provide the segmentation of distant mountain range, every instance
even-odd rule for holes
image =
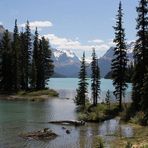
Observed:
[[[52,54],[53,52],[52,58],[54,62],[55,67],[54,69],[55,73],[54,73],[53,77],[78,77],[78,75],[80,68],[80,60],[76,55],[75,53],[70,50],[61,50],[53,48],[52,49]],[[99,59],[100,73],[101,77],[105,77],[105,76],[111,69],[111,61],[113,58],[113,53],[114,47],[110,47],[104,55],[100,58]],[[131,62],[133,60],[133,56],[134,42],[130,42],[132,43],[127,44],[127,49],[128,49],[127,53],[128,53],[129,62]],[[1,24],[0,27],[0,40],[2,39],[5,29]],[[88,69],[87,71],[89,77],[91,74],[91,70],[89,62],[88,64]],[[14,33],[10,32],[10,36],[12,39],[13,34]],[[33,35],[32,38],[33,40]]]
[[[53,49],[53,58],[55,65],[55,73],[61,74],[62,75],[66,77],[77,77],[80,69],[80,61],[79,59],[72,51],[68,50],[61,50]],[[111,69],[111,62],[113,58],[114,48],[115,47],[110,47],[104,55],[100,58],[99,59],[100,73],[101,77],[105,77],[105,76]],[[128,60],[129,64],[132,60],[133,62],[133,51],[135,43],[134,42],[130,42],[132,43],[127,44],[127,54],[129,61]],[[87,71],[89,77],[91,73],[91,71],[90,64],[88,64],[88,69]]]

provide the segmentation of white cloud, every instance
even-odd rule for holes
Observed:
[[[113,39],[109,39],[108,41],[108,45],[111,46],[115,46],[115,42],[114,44]]]
[[[46,34],[48,35],[43,35],[47,38],[48,38],[51,44],[52,45],[59,49],[67,49],[78,50],[89,51],[93,50],[91,49],[94,48],[98,51],[103,51],[103,52],[107,50],[108,48],[109,50],[109,46],[106,44],[102,42],[102,44],[98,45],[99,44],[95,45],[82,44],[77,40],[75,40],[64,38],[59,37],[53,34]]]
[[[2,21],[1,23],[0,21],[0,25],[3,25]]]
[[[42,28],[46,28],[51,27],[53,26],[52,22],[48,21],[32,21],[34,22],[29,22],[30,26],[31,29],[34,30],[35,30],[36,26],[38,29],[38,30],[42,30]],[[24,24],[20,24],[19,27],[25,27],[26,23],[22,23]]]
[[[104,41],[99,39],[96,39],[88,41],[90,43],[95,43],[100,44],[104,43]]]

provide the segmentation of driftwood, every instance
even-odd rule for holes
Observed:
[[[58,135],[52,132],[53,131],[48,131],[48,129],[46,128],[42,131],[38,131],[26,133],[24,134],[20,134],[19,136],[25,139],[29,139],[42,140],[51,140],[57,137]]]
[[[47,123],[58,124],[67,125],[71,125],[80,126],[85,125],[85,121],[69,120],[62,120],[58,121],[51,121]]]

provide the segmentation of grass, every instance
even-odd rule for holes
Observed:
[[[119,111],[118,106],[116,103],[112,103],[110,106],[110,110],[108,106],[109,105],[104,104],[106,103],[100,103],[96,105],[98,106],[93,106],[88,103],[87,102],[85,109],[81,109],[83,110],[79,109],[78,112],[78,118],[81,120],[92,122],[99,122],[114,118],[114,117],[118,116]]]
[[[0,96],[0,99],[7,100],[23,100],[38,101],[43,101],[49,98],[50,97],[54,97],[58,96],[58,94],[55,90],[51,89],[44,89],[44,90],[28,91],[20,91],[15,94],[8,95],[4,95]]]

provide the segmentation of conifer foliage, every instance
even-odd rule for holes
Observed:
[[[6,91],[12,91],[13,86],[12,71],[12,51],[11,44],[9,36],[9,33],[7,29],[4,33],[3,40],[2,38],[1,45],[1,77],[0,79],[2,80],[0,82],[1,90],[8,92]]]
[[[25,32],[18,33],[18,29],[17,24],[17,20],[15,20],[15,25],[14,29],[13,38],[11,39],[10,33],[6,30],[3,36],[3,38],[0,44],[0,90],[4,92],[9,92],[21,90],[44,89],[47,83],[47,82],[53,73],[53,62],[51,59],[52,53],[49,45],[49,41],[44,38],[40,39],[39,39],[37,30],[37,28],[35,32],[33,44],[32,43],[32,36],[28,20],[25,28]]]
[[[116,24],[115,28],[114,26],[115,33],[115,37],[114,42],[116,46],[114,49],[114,57],[112,61],[112,72],[113,84],[115,88],[114,94],[119,102],[119,109],[122,109],[122,99],[124,95],[125,91],[127,87],[126,81],[126,77],[127,59],[126,47],[125,40],[125,35],[123,27],[123,20],[122,5],[120,1],[119,5],[119,9],[118,12],[116,19],[117,19]]]
[[[136,44],[134,50],[134,64],[135,66],[133,78],[133,87],[132,96],[133,104],[132,104],[134,109],[138,111],[142,109],[141,108],[145,109],[145,104],[147,101],[148,96],[146,92],[145,92],[147,88],[147,84],[145,81],[146,78],[147,80],[147,76],[148,58],[148,1],[146,0],[141,0],[139,1],[139,5],[137,8],[138,17],[137,20],[137,28],[136,26],[137,32],[137,37]]]
[[[80,71],[79,76],[79,82],[77,92],[77,96],[76,94],[75,101],[76,105],[80,106],[78,105],[85,107],[86,97],[87,89],[88,85],[86,75],[87,77],[86,69],[85,54],[86,53],[83,53],[83,57],[82,58]]]
[[[93,49],[92,55],[91,70],[92,70],[91,81],[92,81],[91,86],[92,93],[93,105],[96,106],[98,102],[98,98],[100,93],[100,70],[98,64],[98,60],[96,56],[95,49]]]

